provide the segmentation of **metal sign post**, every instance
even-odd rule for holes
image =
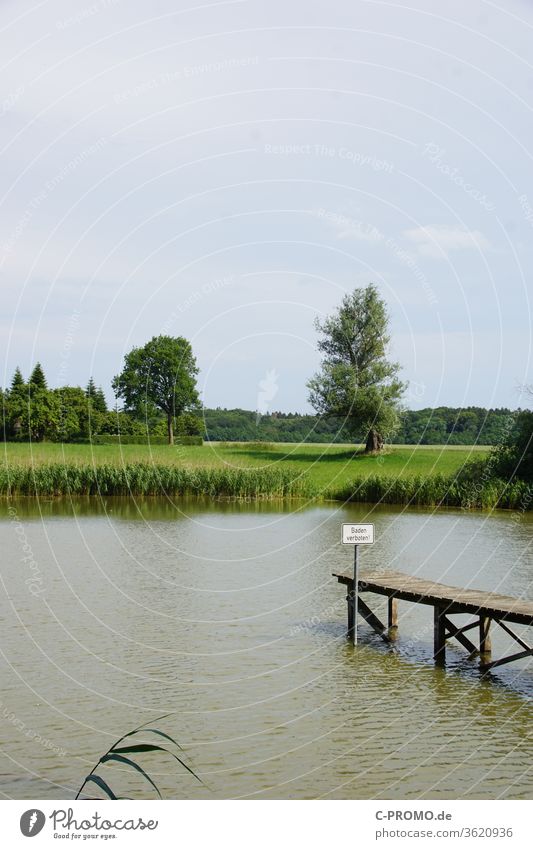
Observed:
[[[342,545],[354,545],[353,586],[353,592],[348,596],[349,614],[349,629],[353,638],[354,645],[357,645],[357,616],[359,604],[358,596],[359,590],[359,576],[358,549],[359,545],[370,545],[374,544],[374,524],[348,524],[344,523],[342,526]],[[350,605],[352,606],[351,612]]]
[[[359,578],[358,573],[358,544],[354,544],[354,560],[353,571],[354,573],[353,578],[354,582],[353,599],[353,641],[354,645],[357,645],[357,623],[358,601],[358,593],[359,595],[358,582]]]

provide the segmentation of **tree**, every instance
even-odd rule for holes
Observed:
[[[102,413],[107,413],[108,410],[105,395],[102,387],[98,387],[95,394],[93,398],[93,406],[95,411]]]
[[[61,403],[56,392],[38,388],[32,388],[30,383],[30,396],[26,396],[23,404],[19,407],[20,413],[20,436],[24,439],[29,439],[33,441],[42,441],[46,439],[57,439],[61,422]]]
[[[87,397],[92,399],[95,396],[97,389],[96,385],[92,376],[91,376],[88,382],[85,390],[85,394]]]
[[[47,384],[43,369],[39,362],[37,362],[31,374],[29,381],[30,391],[30,395],[33,390],[47,390]]]
[[[86,387],[85,394],[92,402],[92,409],[101,413],[108,413],[107,404],[102,387],[97,388],[93,378],[91,377]]]
[[[116,409],[107,413],[102,417],[103,421],[98,430],[98,434],[107,434],[129,436],[146,436],[146,430],[143,424],[125,412]]]
[[[513,425],[506,437],[503,444],[493,449],[492,460],[492,469],[498,475],[509,480],[516,478],[528,481],[533,481],[533,410],[519,410],[514,415]]]
[[[19,367],[17,366],[14,373],[11,384],[10,391],[14,392],[26,391],[26,385],[22,374]]]
[[[19,367],[17,367],[12,378],[10,389],[6,393],[4,399],[4,406],[3,410],[5,435],[9,438],[19,439],[22,433],[22,427],[23,417],[28,405],[28,387],[25,382]]]
[[[154,408],[160,410],[166,415],[168,440],[169,444],[174,444],[174,418],[199,404],[199,399],[196,387],[196,376],[199,370],[189,342],[183,337],[158,336],[152,338],[143,348],[134,348],[125,358],[123,371],[113,379],[113,387],[116,397],[124,400],[126,410],[147,420],[152,416]]]
[[[182,436],[197,436],[202,434],[203,428],[202,420],[198,416],[191,412],[187,412],[180,415],[176,422],[177,428],[177,432]]]
[[[353,435],[359,432],[367,433],[365,452],[381,451],[385,436],[391,436],[398,425],[400,402],[405,386],[398,378],[399,364],[387,361],[386,350],[389,342],[387,309],[375,286],[370,285],[365,288],[355,289],[352,294],[345,295],[336,313],[321,322],[317,319],[314,326],[323,334],[317,346],[324,355],[320,371],[307,383],[310,403],[319,414],[343,418],[345,429]]]
[[[63,442],[67,442],[79,438],[88,438],[93,434],[99,433],[105,419],[104,415],[95,409],[93,401],[81,387],[65,386],[52,391],[59,398],[61,413],[56,438]]]

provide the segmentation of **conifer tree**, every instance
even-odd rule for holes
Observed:
[[[10,392],[19,392],[25,388],[25,384],[23,376],[19,367],[17,366],[14,373],[11,383]]]
[[[96,385],[92,376],[91,375],[85,391],[86,397],[94,399],[95,395],[97,391]]]
[[[108,409],[106,399],[102,387],[98,387],[93,397],[93,405],[95,410],[102,413],[107,413]]]
[[[47,384],[44,372],[40,363],[37,362],[31,374],[29,382],[31,389],[47,390]]]

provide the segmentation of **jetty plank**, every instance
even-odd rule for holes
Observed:
[[[472,612],[479,615],[487,610],[487,616],[526,625],[533,625],[533,601],[519,599],[501,594],[472,589],[459,588],[420,578],[395,571],[371,572],[360,573],[358,584],[359,592],[371,592],[403,600],[435,606],[439,605],[445,608],[447,614]],[[334,571],[333,575],[342,583],[349,585],[353,582],[353,574]]]

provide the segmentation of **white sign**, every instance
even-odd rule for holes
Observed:
[[[357,524],[342,524],[342,543],[346,545],[369,545],[374,544],[374,524]]]

